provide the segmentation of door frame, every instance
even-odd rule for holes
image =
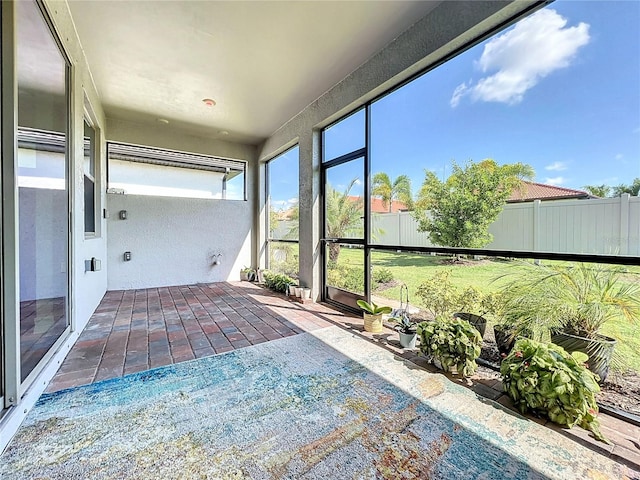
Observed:
[[[320,177],[321,185],[320,191],[322,200],[322,211],[320,217],[322,235],[320,241],[322,265],[321,286],[322,300],[326,302],[348,310],[360,312],[356,302],[361,299],[369,302],[371,298],[370,286],[371,282],[370,274],[371,270],[371,234],[370,230],[371,218],[371,205],[370,144],[370,104],[368,103],[364,106],[365,116],[365,146],[337,157],[321,163],[321,173]],[[326,230],[326,203],[327,172],[332,168],[363,158],[363,173],[364,191],[363,195],[364,225],[363,239],[348,238],[328,238]],[[328,285],[327,278],[328,270],[327,266],[328,260],[327,249],[328,243],[338,243],[348,245],[357,245],[362,246],[363,252],[364,285],[362,295],[342,289]],[[324,134],[322,134],[323,141],[321,146],[324,159]]]

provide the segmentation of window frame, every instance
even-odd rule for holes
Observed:
[[[83,120],[83,176],[84,198],[84,231],[85,239],[98,238],[101,236],[101,212],[99,178],[100,167],[98,142],[99,136],[99,131],[96,127],[96,122],[93,121],[90,106],[85,98],[85,112]],[[88,206],[93,212],[93,229],[88,229],[87,212]],[[92,185],[93,189],[91,197],[87,195],[86,187],[88,183]],[[87,173],[85,161],[87,150],[89,153],[89,170]],[[92,131],[93,137],[86,135],[88,128]],[[89,204],[89,198],[91,199],[91,204]]]
[[[265,161],[265,182],[264,186],[265,190],[265,210],[266,212],[264,226],[265,224],[265,249],[266,253],[265,258],[265,266],[268,270],[271,266],[271,243],[285,243],[299,245],[299,239],[287,239],[275,238],[271,236],[270,216],[271,208],[271,195],[270,180],[271,176],[270,171],[270,166],[274,160],[275,161],[298,147],[298,178],[299,176],[299,145],[297,142],[280,153]],[[299,204],[299,196],[300,192],[299,179],[298,180],[298,206]],[[300,220],[298,215],[298,229]]]
[[[135,144],[123,142],[109,141],[106,145],[106,171],[107,193],[123,193],[111,187],[110,170],[109,166],[111,159],[127,162],[194,170],[200,170],[226,174],[222,180],[222,197],[209,200],[240,201],[248,201],[247,186],[248,162],[244,160],[232,159],[217,156]],[[236,199],[226,198],[227,187],[228,181],[226,177],[233,168],[243,175],[243,191],[242,198]]]

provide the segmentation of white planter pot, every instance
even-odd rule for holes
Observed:
[[[400,345],[404,348],[412,349],[415,348],[416,344],[417,335],[416,333],[412,333],[408,334],[401,332],[399,332],[399,339]]]

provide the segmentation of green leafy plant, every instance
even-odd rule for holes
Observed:
[[[587,355],[579,352],[569,354],[559,346],[520,337],[516,342],[511,352],[502,362],[501,372],[504,389],[512,399],[516,407],[523,413],[530,412],[548,417],[551,421],[570,428],[577,424],[593,433],[595,438],[608,443],[600,431],[597,417],[598,411],[596,396],[600,389],[593,373],[588,370],[584,364],[588,359]]]
[[[362,292],[364,285],[364,270],[360,267],[353,267],[333,262],[328,262],[327,281],[329,285],[354,292]],[[393,279],[393,274],[390,269],[384,268],[373,268],[371,278],[373,283],[372,288],[376,289],[385,284],[390,283]]]
[[[640,322],[640,285],[624,279],[625,267],[598,264],[578,263],[533,266],[519,272],[501,291],[504,300],[505,314],[510,323],[528,328],[537,332],[537,339],[544,339],[550,330],[560,330],[572,335],[595,339],[604,324],[615,318],[624,318],[633,322]]]
[[[374,315],[388,314],[392,312],[391,307],[385,306],[379,306],[373,302],[369,303],[364,300],[357,300],[358,306],[367,313]]]
[[[453,162],[452,173],[444,182],[433,172],[427,171],[415,205],[414,217],[418,222],[418,231],[427,232],[432,243],[443,246],[481,248],[491,242],[493,238],[488,228],[496,219],[503,209],[507,199],[513,190],[520,185],[522,179],[534,177],[533,169],[528,165],[520,163],[499,165],[492,159],[486,159],[480,162],[469,162],[462,167]]]
[[[417,332],[420,338],[420,349],[423,354],[438,359],[444,371],[451,371],[452,367],[456,368],[457,373],[465,377],[473,375],[477,369],[476,360],[481,352],[482,339],[479,332],[467,321],[455,318],[438,317],[433,322],[422,322],[417,325]]]
[[[362,197],[352,195],[351,191],[357,184],[359,179],[354,177],[343,192],[339,192],[330,185],[327,185],[325,198],[326,222],[326,236],[332,238],[341,238],[352,236],[360,237],[364,226],[362,219],[364,208],[364,201]],[[339,257],[341,246],[339,243],[329,243],[328,247],[329,261],[337,263]]]
[[[437,271],[431,278],[421,283],[415,292],[422,304],[434,317],[443,316],[448,316],[456,312],[467,312],[483,316],[488,313],[498,314],[502,303],[497,294],[483,295],[481,291],[471,286],[461,290],[449,280],[451,269]]]
[[[250,281],[254,281],[256,276],[256,270],[253,268],[244,266],[240,271],[241,275],[241,279]]]
[[[376,284],[374,288],[378,286],[378,284],[384,284],[392,282],[394,279],[393,274],[391,270],[387,268],[382,267],[380,268],[372,268],[372,283]]]
[[[379,172],[374,175],[372,185],[372,195],[380,197],[384,206],[391,212],[393,200],[397,200],[405,204],[408,210],[413,210],[413,198],[410,178],[406,175],[400,175],[392,182],[390,177],[385,172]]]
[[[283,274],[264,271],[263,276],[265,285],[268,288],[281,293],[286,293],[288,287],[296,284],[295,280],[288,276]]]
[[[407,314],[402,314],[401,316],[391,317],[388,320],[395,323],[394,329],[399,332],[403,333],[408,334],[416,333],[417,327],[416,322],[412,321]]]

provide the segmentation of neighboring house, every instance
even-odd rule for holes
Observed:
[[[371,213],[395,213],[409,211],[408,207],[402,202],[394,200],[391,203],[391,208],[389,208],[389,202],[384,202],[381,198],[375,197],[371,197]],[[361,199],[361,197],[355,196],[348,196],[349,200],[353,201],[357,201]]]
[[[371,200],[371,213],[394,213],[408,211],[408,207],[402,202],[395,200],[391,201],[391,206],[389,206],[389,202],[385,202],[380,198],[372,197]]]
[[[523,181],[521,186],[515,189],[507,201],[507,203],[529,202],[536,200],[547,201],[554,200],[577,199],[586,199],[599,198],[584,191],[533,182]]]

